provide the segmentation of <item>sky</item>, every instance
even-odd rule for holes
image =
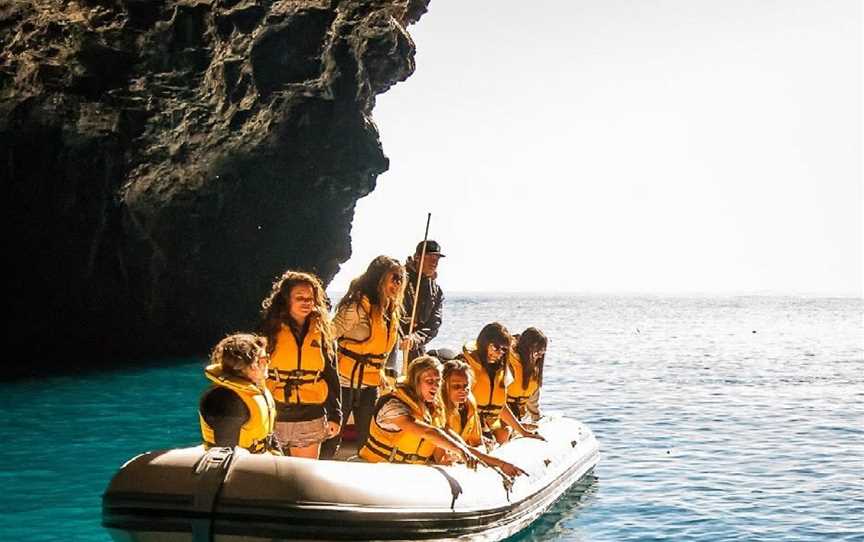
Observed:
[[[448,292],[522,292],[684,295],[833,295],[862,297],[864,237],[862,165],[862,5],[858,0],[659,0],[431,1],[427,15],[409,29],[417,48],[415,74],[378,97],[373,114],[391,169],[379,177],[376,190],[357,204],[352,234],[353,254],[328,289],[341,292],[380,253],[403,260],[423,237],[427,212],[432,214],[429,237],[440,242],[446,257],[439,266],[439,281]]]

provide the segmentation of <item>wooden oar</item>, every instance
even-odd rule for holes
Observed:
[[[423,265],[426,251],[426,246],[431,218],[431,213],[427,213],[427,219],[417,272],[417,278],[413,301],[410,321],[407,336],[410,336],[413,331],[415,323],[416,311],[418,302]],[[410,345],[406,345],[403,349],[403,375],[407,375],[407,369],[409,361],[408,357],[410,352]]]

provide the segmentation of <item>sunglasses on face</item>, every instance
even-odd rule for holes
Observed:
[[[507,353],[509,347],[501,345],[491,344],[490,346],[497,352],[503,354]]]
[[[394,274],[392,275],[391,275],[390,279],[393,283],[398,285],[402,283],[403,279],[401,275],[398,275]]]

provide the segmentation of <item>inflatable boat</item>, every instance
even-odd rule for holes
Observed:
[[[492,454],[521,467],[528,474],[511,480],[492,468],[480,466],[474,471],[463,465],[437,466],[314,460],[253,454],[240,449],[199,447],[144,453],[128,461],[113,478],[103,496],[103,525],[116,541],[141,541],[376,540],[465,539],[491,541],[505,539],[530,525],[569,488],[591,472],[599,459],[599,446],[591,430],[582,423],[559,416],[542,418],[537,431],[547,440],[517,438],[495,450]]]

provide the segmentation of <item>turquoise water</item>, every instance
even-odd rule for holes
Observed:
[[[474,335],[485,322],[498,319],[516,332],[531,324],[542,328],[550,338],[543,406],[586,421],[596,432],[603,454],[594,479],[566,495],[556,506],[516,539],[596,541],[657,540],[729,541],[734,540],[864,541],[864,301],[857,299],[740,298],[698,299],[604,297],[452,297],[447,300],[444,325],[436,346],[454,347]],[[0,479],[0,540],[108,540],[100,525],[101,493],[119,465],[140,451],[193,444],[198,438],[196,400],[204,382],[200,374],[203,360],[177,360],[162,364],[83,376],[46,378],[0,384],[0,405],[7,421]]]

